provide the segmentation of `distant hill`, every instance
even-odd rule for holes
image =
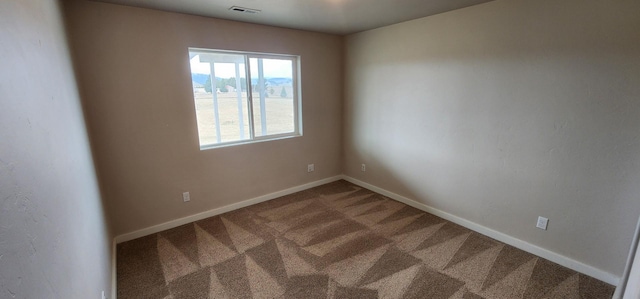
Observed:
[[[205,84],[210,76],[211,75],[205,74],[196,74],[192,73],[192,81],[203,85]]]
[[[291,84],[292,83],[292,79],[288,78],[265,78],[266,82],[270,85],[275,86]],[[202,74],[192,73],[192,81],[196,83],[204,85],[207,81],[210,75],[206,74]],[[256,85],[258,82],[258,78],[252,78],[252,85]],[[223,78],[217,78],[219,80]]]
[[[273,85],[281,85],[290,84],[292,83],[292,79],[290,78],[267,78],[266,81]]]
[[[276,86],[288,84],[290,84],[292,83],[292,79],[288,78],[265,78],[265,80],[269,85]],[[259,79],[257,78],[252,78],[252,85],[256,85],[258,83]]]

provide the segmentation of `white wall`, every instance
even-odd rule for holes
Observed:
[[[631,0],[601,1],[506,0],[493,2],[348,36],[346,41],[345,174],[591,266],[617,276],[621,275],[640,206],[640,32],[640,2]],[[548,231],[535,229],[538,215],[550,218]],[[360,172],[360,163],[367,163],[367,172]]]
[[[110,289],[110,242],[98,188],[80,104],[59,8],[56,1],[26,0],[2,0],[0,4],[0,263],[0,298],[100,298],[100,291]]]

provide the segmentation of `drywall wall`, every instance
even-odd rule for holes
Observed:
[[[530,1],[506,0],[492,2],[348,36],[345,42],[345,144],[344,170],[347,175],[546,249],[617,276],[621,275],[640,208],[640,20],[640,2],[630,0],[612,1],[550,0]],[[547,232],[534,228],[538,215],[550,218]],[[366,173],[360,170],[360,163],[367,163]]]
[[[100,298],[103,289],[108,296],[111,285],[111,243],[102,206],[81,107],[66,40],[58,1],[24,0],[5,0],[0,2],[0,109],[0,298]]]
[[[71,43],[73,50],[99,175],[116,236],[172,220],[329,177],[341,174],[342,90],[342,38],[338,36],[236,22],[87,1],[69,1],[67,7]],[[189,47],[301,55],[302,101],[304,136],[280,140],[200,151],[199,147],[188,53]],[[183,204],[181,194],[190,191],[191,201]],[[315,172],[307,173],[307,163],[315,163]]]

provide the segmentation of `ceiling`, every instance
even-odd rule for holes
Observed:
[[[423,17],[487,2],[493,0],[97,0],[104,2],[155,9],[232,20],[276,26],[345,35]],[[228,10],[233,6],[261,10],[256,14],[245,13]]]

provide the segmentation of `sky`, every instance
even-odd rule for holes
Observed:
[[[292,60],[268,59],[263,59],[263,65],[264,77],[269,78],[292,78]],[[215,76],[219,78],[230,78],[235,77],[235,67],[234,63],[215,63]],[[203,63],[199,62],[199,55],[195,55],[190,62],[192,74],[193,73],[210,75],[210,67],[208,62]],[[250,66],[253,78],[257,78],[258,64],[258,58],[250,58]],[[240,77],[245,77],[244,64],[240,64]]]

